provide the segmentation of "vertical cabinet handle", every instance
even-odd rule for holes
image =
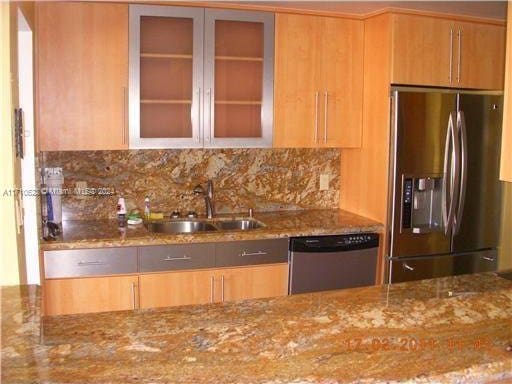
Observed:
[[[458,53],[457,72],[457,83],[460,83],[461,77],[461,59],[462,39],[462,30],[460,29],[459,28],[457,36],[458,38]]]
[[[127,109],[128,111],[127,104],[127,89],[128,88],[124,87],[122,88],[123,94],[123,107],[122,111],[123,115],[122,122],[122,133],[121,131],[122,139],[122,144],[127,144]]]
[[[212,122],[212,92],[210,87],[206,91],[207,98],[208,112],[207,117],[208,115],[208,127],[206,128],[204,133],[205,141],[210,142],[211,138]]]
[[[224,302],[224,293],[225,289],[224,286],[225,278],[224,280],[224,275],[222,275],[221,278],[221,302]]]
[[[214,286],[215,280],[214,276],[211,276],[210,283],[210,302],[213,303],[214,301]]]
[[[315,93],[315,107],[314,134],[314,142],[317,143],[318,141],[318,128],[319,108],[319,93],[317,90]]]
[[[454,29],[450,28],[450,38],[449,61],[449,74],[448,79],[450,84],[452,83],[453,63],[453,30]]]
[[[329,91],[325,90],[324,95],[324,138],[324,144],[328,143],[327,142],[327,138],[328,122],[328,92]]]
[[[199,143],[201,139],[201,88],[198,88],[197,95],[197,126],[197,131],[196,131],[194,140]]]
[[[133,282],[132,281],[131,285],[132,307],[133,310],[137,309],[138,306],[137,305],[136,295],[137,283]]]

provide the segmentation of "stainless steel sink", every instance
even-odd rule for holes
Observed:
[[[149,232],[173,234],[186,233],[208,232],[215,231],[245,231],[252,230],[264,227],[259,221],[252,219],[215,220],[217,221],[203,220],[198,219],[194,220],[190,220],[176,219],[177,220],[148,222],[145,225]]]
[[[233,220],[219,221],[215,223],[217,227],[221,230],[240,230],[244,231],[248,230],[257,229],[263,227],[261,223],[255,220],[249,219],[242,219],[238,220]]]
[[[151,232],[162,233],[190,233],[201,232],[216,231],[217,229],[213,224],[208,222],[202,221],[183,221],[178,221],[152,222],[146,224],[147,229]]]

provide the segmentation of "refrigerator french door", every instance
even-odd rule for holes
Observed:
[[[391,130],[390,212],[391,226],[388,272],[388,281],[395,282],[495,270],[497,263],[497,250],[500,218],[501,186],[499,180],[499,159],[501,136],[502,94],[498,92],[488,92],[423,88],[396,87],[392,89]]]

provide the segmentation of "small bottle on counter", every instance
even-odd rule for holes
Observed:
[[[118,223],[119,227],[123,227],[125,226],[126,214],[126,207],[125,200],[121,195],[118,200],[117,207],[117,211]]]
[[[149,220],[151,211],[150,208],[150,200],[148,196],[146,196],[144,200],[144,218]]]

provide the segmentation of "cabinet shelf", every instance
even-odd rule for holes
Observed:
[[[228,100],[217,100],[216,99],[215,104],[226,105],[260,105],[263,103],[260,101],[242,101],[232,100],[234,101]]]
[[[263,62],[263,58],[261,57],[253,57],[233,56],[215,56],[216,61],[217,60],[234,61],[250,61]]]
[[[190,54],[176,54],[156,53],[141,53],[140,56],[142,58],[158,58],[179,59],[192,59],[192,55]]]
[[[141,99],[140,102],[142,104],[192,104],[192,100],[184,100],[164,99]]]

